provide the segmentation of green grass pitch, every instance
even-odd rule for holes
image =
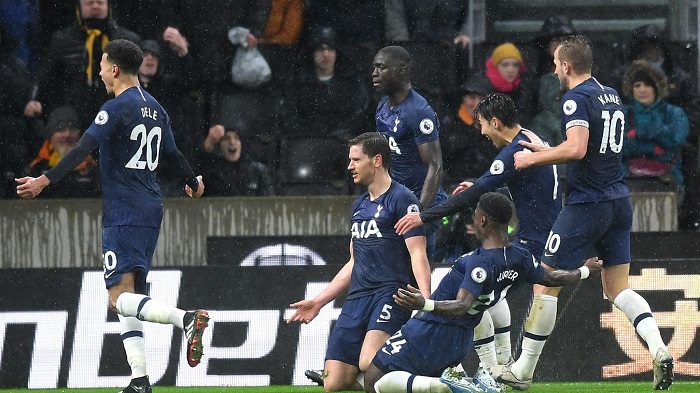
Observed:
[[[654,392],[650,382],[605,382],[585,383],[535,383],[527,392],[534,393],[621,393]],[[165,387],[154,386],[153,393],[320,393],[324,391],[319,387],[279,386],[255,387],[209,387],[203,388]],[[0,390],[0,393],[116,393],[120,389],[68,389],[36,389],[32,390],[22,389],[12,389]],[[700,381],[691,382],[685,381],[674,382],[669,392],[679,393],[686,392],[700,392]]]

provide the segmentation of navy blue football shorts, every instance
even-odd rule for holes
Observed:
[[[473,328],[468,328],[463,326],[433,323],[415,318],[411,318],[398,332],[391,336],[375,356],[372,363],[384,373],[388,373],[392,371],[406,371],[412,374],[435,377],[439,377],[445,368],[457,365],[467,354],[473,345]]]
[[[120,282],[123,274],[135,272],[135,292],[141,294],[147,294],[146,277],[150,269],[150,265],[155,249],[159,234],[159,228],[132,226],[115,226],[102,229],[102,254],[105,282],[107,289]]]
[[[359,357],[366,333],[370,330],[380,330],[390,334],[396,332],[410,317],[410,311],[398,305],[393,299],[393,295],[397,292],[397,288],[388,288],[373,294],[347,300],[343,306],[341,313],[331,333],[326,354],[326,360],[336,360],[359,367]]]
[[[597,255],[603,262],[604,266],[609,266],[630,263],[631,259],[630,250],[630,235],[632,223],[632,207],[630,197],[613,200],[593,203],[572,204],[564,206],[552,228],[543,253],[542,262],[551,267],[570,270],[582,266],[590,251],[595,250]]]

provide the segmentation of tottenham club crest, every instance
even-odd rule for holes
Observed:
[[[407,213],[419,213],[420,211],[419,206],[416,204],[410,204],[407,209]]]
[[[426,118],[420,121],[419,128],[422,133],[427,135],[432,133],[435,127],[433,122],[430,118]]]
[[[577,107],[576,101],[572,100],[567,100],[563,105],[563,111],[567,116],[572,114],[576,111]]]
[[[481,283],[485,281],[487,274],[484,268],[480,267],[477,267],[472,270],[471,275],[472,280],[477,283]]]
[[[504,163],[500,160],[495,160],[491,165],[490,169],[490,173],[494,175],[502,174],[504,171]]]
[[[103,125],[107,123],[109,116],[107,112],[103,110],[97,114],[97,115],[95,119],[95,123],[99,125]]]

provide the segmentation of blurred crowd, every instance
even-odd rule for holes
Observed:
[[[553,72],[552,56],[556,37],[577,33],[568,16],[556,14],[546,19],[532,42],[473,44],[470,40],[465,0],[80,0],[60,2],[37,0],[3,0],[0,6],[0,198],[16,198],[14,177],[42,174],[57,163],[76,143],[108,97],[98,73],[103,46],[118,37],[139,43],[145,55],[139,76],[142,87],[154,95],[169,113],[178,147],[203,175],[209,196],[251,196],[317,194],[349,194],[355,191],[345,169],[344,145],[349,138],[375,129],[374,112],[380,97],[371,87],[372,60],[378,49],[389,44],[405,46],[413,55],[413,86],[430,101],[440,118],[445,187],[449,189],[461,181],[479,176],[488,168],[497,150],[479,131],[471,114],[479,100],[494,91],[508,94],[517,105],[521,125],[536,132],[551,145],[560,144],[560,84]],[[677,64],[672,44],[658,25],[645,25],[634,30],[622,53],[598,54],[593,74],[604,84],[615,87],[627,105],[624,141],[625,170],[631,184],[675,191],[678,197],[681,229],[694,229],[700,221],[698,170],[698,134],[700,111],[695,77]],[[98,157],[89,157],[61,187],[49,188],[41,197],[91,197],[100,196]],[[180,180],[165,168],[158,173],[164,196],[184,196]],[[470,49],[477,60],[469,67]]]

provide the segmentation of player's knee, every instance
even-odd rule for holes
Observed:
[[[334,373],[329,373],[324,379],[324,392],[333,392],[349,390],[353,390],[355,379],[353,376],[337,375],[331,375]]]

